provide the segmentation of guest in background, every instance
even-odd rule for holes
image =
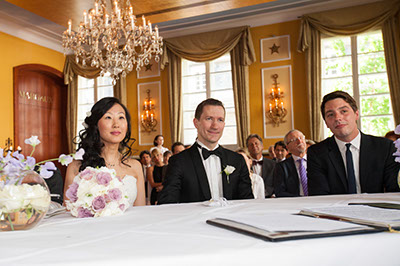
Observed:
[[[183,143],[179,142],[175,142],[171,147],[172,154],[174,155],[179,153],[184,150],[185,150],[185,147]]]
[[[385,138],[389,139],[393,141],[395,141],[400,138],[400,135],[395,134],[394,131],[390,131],[385,134]]]
[[[247,137],[246,142],[247,148],[250,154],[253,161],[251,170],[252,169],[254,173],[262,177],[264,182],[265,190],[265,197],[271,197],[273,194],[273,175],[275,164],[275,162],[266,158],[263,158],[262,154],[263,148],[263,143],[261,137],[257,134],[252,134]]]
[[[155,205],[157,203],[158,199],[159,192],[163,189],[163,187],[162,183],[164,179],[166,170],[163,160],[163,155],[159,149],[153,149],[151,153],[151,154],[153,165],[147,169],[147,175],[148,181],[150,185],[152,188],[150,199],[150,203],[151,205]]]
[[[164,165],[168,165],[169,158],[172,156],[172,152],[168,150],[169,151],[164,152],[163,157],[163,159]]]
[[[298,130],[291,130],[284,136],[284,142],[288,150],[292,156],[276,165],[274,173],[274,189],[276,197],[285,197],[308,196],[307,175],[307,158],[305,137],[303,133]]]
[[[305,140],[307,148],[307,149],[311,146],[316,144],[316,142],[312,140],[308,139]]]
[[[79,134],[79,138],[78,149],[83,148],[85,151],[82,162],[75,160],[68,166],[66,175],[64,191],[68,189],[69,185],[73,182],[75,176],[89,166],[94,168],[103,166],[115,170],[116,174],[119,178],[129,180],[136,179],[135,188],[132,182],[130,183],[132,187],[126,187],[132,196],[137,188],[137,196],[133,205],[145,205],[145,194],[143,174],[141,164],[136,160],[131,157],[132,151],[128,143],[131,139],[131,120],[130,115],[127,109],[117,98],[111,97],[105,97],[98,101],[92,108],[89,115],[84,119],[85,128]]]
[[[147,150],[145,150],[141,152],[139,156],[140,157],[140,161],[142,165],[145,183],[146,200],[149,204],[150,201],[149,196],[151,191],[151,187],[149,183],[148,184],[147,174],[147,170],[150,166],[151,168],[151,155],[149,151]]]
[[[154,139],[153,143],[154,145],[155,146],[150,149],[150,153],[156,148],[158,148],[161,152],[162,154],[169,149],[165,147],[163,147],[164,141],[164,137],[161,135],[157,135]]]
[[[357,127],[357,121],[359,118],[359,113],[357,105],[354,99],[347,93],[343,91],[335,91],[324,96],[321,106],[321,112],[327,126],[332,131],[333,136],[328,138],[321,142],[311,146],[308,150],[307,171],[308,169],[308,189],[310,195],[339,194],[395,192],[400,190],[397,181],[397,177],[400,168],[400,164],[395,162],[393,154],[396,150],[393,141],[385,138],[363,134]]]
[[[265,197],[265,191],[264,182],[262,178],[262,177],[254,173],[251,169],[252,163],[253,161],[249,153],[244,149],[240,149],[236,151],[242,155],[245,160],[247,164],[250,175],[250,179],[252,184],[252,191],[255,199],[264,199]]]
[[[225,109],[222,103],[218,100],[210,98],[200,103],[196,108],[195,115],[193,122],[197,130],[197,140],[190,148],[175,155],[170,158],[164,188],[160,195],[158,204],[193,202],[205,201],[210,199],[219,200],[223,197],[229,200],[253,198],[251,187],[251,183],[247,166],[242,156],[234,152],[221,147],[218,143],[222,135],[225,124]]]
[[[270,145],[268,149],[268,154],[271,160],[275,160],[276,156],[274,149],[274,145]]]
[[[288,155],[288,151],[286,146],[284,142],[285,141],[279,141],[275,143],[274,147],[274,151],[276,156],[275,160],[277,163],[281,162],[285,160],[287,155]]]

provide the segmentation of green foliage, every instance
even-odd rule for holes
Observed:
[[[388,131],[393,130],[393,121],[391,117],[387,116],[388,117],[367,117],[361,118],[361,122],[362,126],[361,130],[365,133],[366,133],[377,136],[384,136]]]
[[[360,94],[363,95],[370,94],[385,93],[389,93],[388,81],[386,73],[382,73],[384,74],[364,75],[360,76],[359,79],[359,84]]]
[[[374,54],[375,54],[361,55],[358,57],[359,65],[359,72],[360,74],[364,74],[380,72],[384,72],[386,71],[386,67],[384,55],[383,53]]]
[[[389,97],[386,95],[378,95],[380,96],[366,97],[361,97],[361,104],[360,108],[362,116],[367,115],[375,115],[390,114],[390,104]]]

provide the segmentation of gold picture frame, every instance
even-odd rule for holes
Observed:
[[[291,59],[290,46],[290,35],[281,35],[283,36],[278,36],[267,38],[262,39],[260,40],[261,54],[261,63],[277,62],[275,61],[289,60]]]
[[[152,58],[149,63],[149,64],[143,67],[138,71],[137,72],[137,78],[140,79],[155,77],[159,77],[160,75],[160,62],[156,62],[154,58]]]

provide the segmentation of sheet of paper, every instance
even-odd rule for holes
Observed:
[[[231,220],[249,225],[272,232],[289,231],[327,231],[351,228],[366,228],[363,226],[350,223],[326,219],[319,219],[311,217],[299,215],[292,214],[272,213],[267,214],[253,215],[248,215],[244,217],[243,215],[228,215],[220,216],[217,218],[223,218]]]
[[[398,210],[386,209],[380,208],[361,205],[346,205],[344,206],[336,206],[321,208],[308,208],[304,210],[308,211],[322,213],[332,215],[345,217],[350,218],[354,218],[372,221],[376,221],[383,222],[387,223],[400,221],[400,211]]]

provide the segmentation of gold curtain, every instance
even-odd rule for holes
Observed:
[[[68,148],[70,153],[75,152],[76,147],[73,141],[76,135],[77,126],[78,92],[78,76],[90,79],[94,79],[100,75],[100,69],[95,68],[87,66],[83,67],[75,62],[75,55],[68,55],[66,58],[63,71],[64,75],[64,82],[68,87],[67,112],[67,116],[66,123],[68,143]],[[114,95],[126,106],[126,79],[121,76],[117,83],[114,87]]]
[[[166,39],[164,43],[164,53],[161,62],[161,69],[164,69],[167,64],[169,64],[169,100],[171,116],[171,130],[172,142],[180,141],[182,136],[181,131],[182,110],[181,101],[181,74],[177,71],[181,72],[181,58],[193,61],[200,62],[211,61],[233,50],[236,46],[240,47],[234,54],[235,58],[231,60],[232,66],[232,74],[234,95],[236,107],[238,135],[238,144],[243,145],[249,131],[249,112],[248,99],[249,95],[247,66],[254,62],[256,58],[249,27],[247,26],[237,28],[197,34],[181,37]],[[239,107],[243,112],[238,111]]]
[[[302,19],[299,39],[297,48],[299,52],[306,52],[307,76],[308,93],[310,102],[310,110],[309,110],[311,138],[318,141],[322,140],[322,121],[320,112],[321,90],[321,68],[320,64],[321,60],[320,45],[321,33],[329,36],[344,35],[355,35],[369,30],[387,25],[387,21],[393,18],[399,12],[400,6],[400,0],[388,0],[384,1],[347,8],[340,9],[311,14],[303,16]],[[399,55],[392,60],[386,62],[388,68],[389,86],[392,96],[399,87],[394,87],[392,80],[396,79],[394,75],[397,75],[397,82],[399,79],[398,75]],[[384,41],[399,33],[398,28],[388,26],[390,35],[383,29]],[[400,111],[400,104],[398,101],[395,105],[392,102],[395,118]],[[389,47],[385,44],[385,57],[392,51],[386,51]],[[399,47],[398,36],[396,47]],[[395,97],[391,99],[395,102]],[[397,54],[400,54],[398,49]]]

